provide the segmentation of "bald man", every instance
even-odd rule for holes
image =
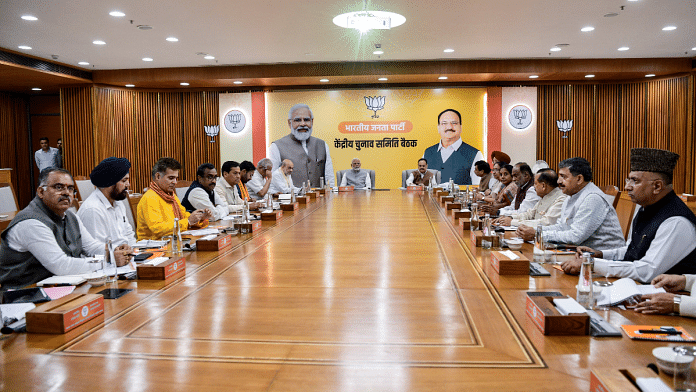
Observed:
[[[281,193],[286,194],[290,193],[293,188],[297,194],[300,189],[294,186],[291,174],[293,173],[294,167],[294,163],[290,159],[286,159],[281,162],[280,167],[273,172],[271,184],[269,190],[270,194],[279,194]]]

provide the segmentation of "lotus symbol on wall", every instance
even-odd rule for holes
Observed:
[[[372,110],[375,114],[370,117],[375,118],[379,117],[377,113],[378,110],[382,110],[384,108],[386,97],[384,96],[377,96],[371,97],[366,95],[364,98],[368,110]]]
[[[556,121],[559,131],[563,133],[562,139],[563,138],[568,138],[567,133],[567,132],[571,131],[573,124],[573,120],[558,120]]]
[[[214,125],[216,126],[204,126],[204,131],[207,136],[211,137],[210,143],[214,143],[214,139],[213,138],[218,135],[220,130],[220,126],[218,125]]]

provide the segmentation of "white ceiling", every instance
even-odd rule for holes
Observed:
[[[357,31],[334,26],[332,19],[336,14],[363,9],[362,1],[305,1],[273,0],[239,1],[205,0],[189,1],[115,0],[30,1],[26,0],[0,0],[0,47],[48,59],[58,54],[58,62],[78,67],[78,61],[88,61],[92,70],[274,63],[362,61],[379,60],[372,52],[376,43],[380,43],[384,51],[383,60],[561,58],[609,58],[694,57],[696,44],[696,0],[586,0],[448,1],[378,0],[368,1],[368,9],[397,12],[407,17],[406,24],[391,30],[373,31],[361,37]],[[561,43],[570,44],[561,51],[550,53],[549,48]],[[35,15],[40,20],[31,22],[20,19],[23,14]],[[119,19],[108,14],[115,9],[127,15]],[[142,24],[154,26],[154,30],[142,31],[135,27]],[[197,52],[215,55],[216,60],[205,60]],[[588,24],[596,28],[589,34],[579,30]],[[165,42],[167,36],[176,36],[180,42]],[[91,43],[98,38],[107,44],[99,47]],[[675,31],[661,31],[667,25],[677,26]],[[17,45],[29,45],[33,50],[19,50]],[[453,54],[442,53],[445,48],[456,49]],[[622,45],[631,49],[624,52],[616,51]],[[142,57],[152,57],[154,62],[143,62]],[[614,17],[602,16],[611,12],[620,14]]]

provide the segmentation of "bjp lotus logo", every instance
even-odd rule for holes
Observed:
[[[211,137],[210,143],[214,143],[214,137],[218,135],[219,133],[220,128],[219,124],[214,126],[204,126],[204,131],[207,136]]]
[[[371,97],[366,95],[364,98],[368,110],[372,110],[375,114],[370,117],[375,118],[379,117],[377,113],[378,110],[382,110],[384,108],[386,96],[377,96]]]
[[[563,133],[562,139],[563,138],[568,138],[567,133],[567,132],[571,131],[573,124],[573,120],[558,120],[556,121],[558,129]]]

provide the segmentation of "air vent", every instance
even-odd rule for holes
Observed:
[[[53,72],[89,80],[92,80],[92,72],[81,70],[40,60],[34,58],[28,57],[13,53],[0,50],[0,61],[1,61],[24,66],[41,71]]]

